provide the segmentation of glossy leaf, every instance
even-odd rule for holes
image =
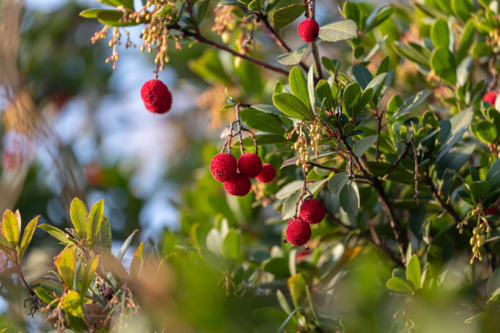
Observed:
[[[95,236],[96,238],[99,233],[104,215],[104,200],[101,200],[93,205],[89,214],[87,233],[88,245],[92,248],[94,242]]]
[[[303,102],[296,97],[292,95],[285,93],[278,93],[273,96],[273,102],[276,107],[281,111],[287,115],[293,118],[301,120],[313,120],[314,118],[309,109],[305,106]]]
[[[75,228],[80,239],[83,239],[87,237],[87,233],[88,217],[87,211],[82,201],[77,198],[74,198],[71,204],[70,209],[70,215],[74,228]]]

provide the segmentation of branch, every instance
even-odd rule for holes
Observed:
[[[214,47],[228,52],[235,56],[236,56],[262,67],[284,75],[288,76],[289,72],[279,67],[274,66],[262,61],[253,58],[246,55],[240,53],[226,46],[217,43],[213,41],[202,36],[201,33],[189,31],[185,31],[184,34],[188,37],[193,37],[197,41]]]
[[[405,229],[402,228],[399,220],[396,216],[392,208],[391,203],[378,177],[373,176],[367,171],[365,166],[355,154],[350,146],[347,142],[345,136],[342,136],[341,139],[344,145],[348,150],[351,154],[352,157],[363,174],[371,184],[375,190],[379,201],[381,204],[383,209],[389,218],[391,227],[392,227],[395,237],[397,243],[400,251],[402,255],[402,262],[405,263],[405,258],[404,254],[408,246],[409,241],[408,236]]]
[[[404,148],[400,155],[395,162],[384,176],[383,175],[382,181],[385,181],[387,178],[397,166],[400,162],[406,155],[408,151],[409,147],[410,144],[407,143]]]
[[[395,262],[397,266],[404,266],[403,262],[400,259],[395,251],[383,244],[380,244],[376,242],[365,233],[359,233],[358,235],[367,241],[373,248],[382,253],[386,255],[390,258]],[[346,229],[350,231],[358,230],[350,226],[345,224],[335,217],[331,212],[327,211],[328,216],[333,222],[341,227]]]

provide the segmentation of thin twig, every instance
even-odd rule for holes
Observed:
[[[414,158],[415,168],[414,173],[415,189],[414,200],[416,201],[417,207],[420,207],[420,204],[418,198],[419,191],[418,188],[418,181],[419,177],[418,172],[418,159],[416,147],[415,142],[414,140],[411,140],[411,144],[413,148],[414,154]]]
[[[383,175],[382,181],[385,181],[388,177],[394,170],[400,162],[406,155],[409,149],[410,144],[408,143],[407,143],[404,148],[400,155],[395,162],[384,176]]]
[[[228,52],[235,56],[236,56],[253,63],[259,66],[273,71],[287,76],[289,75],[289,72],[279,67],[274,66],[262,61],[253,58],[246,55],[240,53],[226,46],[217,43],[201,35],[201,33],[188,31],[184,31],[185,36],[194,38],[198,42],[213,46],[214,47]]]

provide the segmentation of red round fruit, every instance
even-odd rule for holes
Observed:
[[[305,221],[309,223],[314,224],[321,222],[325,216],[326,212],[326,208],[321,202],[316,199],[306,199],[302,204],[300,211],[300,215]]]
[[[485,101],[489,103],[493,106],[495,105],[495,103],[497,96],[498,93],[496,91],[492,91],[488,93],[486,93],[483,97],[483,101]]]
[[[214,179],[220,182],[228,181],[232,180],[236,176],[237,170],[237,162],[234,156],[230,153],[217,153],[213,158],[210,164],[210,169]]]
[[[237,164],[239,172],[249,178],[254,178],[259,175],[262,170],[262,162],[260,158],[257,154],[253,153],[245,153],[239,157]]]
[[[147,110],[153,113],[157,114],[161,114],[165,113],[169,111],[172,105],[172,96],[166,85],[162,81],[155,79],[151,79],[144,84],[141,90],[141,96]]]
[[[313,19],[308,18],[299,23],[298,30],[298,34],[301,39],[305,42],[313,42],[318,38],[319,32],[319,26],[317,22]]]
[[[301,218],[297,218],[295,219],[291,219],[288,224],[286,231],[286,236],[289,243],[296,246],[301,246],[305,244],[309,240],[311,236],[311,229],[309,224]]]
[[[229,181],[225,181],[224,183],[224,187],[227,193],[233,196],[243,196],[247,195],[250,191],[251,187],[251,183],[248,177],[245,176],[241,174],[237,173],[233,179]]]
[[[267,163],[263,164],[261,172],[257,175],[256,179],[260,182],[265,183],[271,182],[274,178],[276,174],[276,170],[275,169],[271,164]]]
[[[484,215],[498,215],[498,210],[496,206],[491,206],[491,207],[483,211]]]

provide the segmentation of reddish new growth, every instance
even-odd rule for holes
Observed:
[[[245,176],[239,173],[237,173],[233,179],[229,181],[225,181],[224,183],[224,187],[227,193],[233,196],[243,196],[247,195],[250,191],[251,187],[251,183],[248,177]]]
[[[305,244],[309,240],[311,236],[311,229],[309,224],[301,218],[292,219],[289,220],[288,225],[286,231],[286,237],[289,243],[296,246],[301,246]]]
[[[229,181],[235,178],[237,171],[237,163],[235,157],[230,153],[219,153],[215,155],[210,164],[210,169],[214,179],[220,182]]]
[[[298,29],[298,34],[301,39],[305,42],[313,42],[318,38],[319,32],[319,26],[317,22],[313,19],[308,18],[304,20],[299,24]]]
[[[275,168],[270,164],[266,163],[262,165],[262,170],[256,178],[259,182],[266,183],[271,182],[274,178],[276,174]]]
[[[239,157],[237,164],[239,172],[249,178],[254,178],[259,175],[262,169],[262,162],[260,158],[257,154],[253,153],[245,153]]]
[[[169,111],[172,105],[172,96],[170,92],[165,84],[159,80],[155,79],[151,79],[144,84],[141,90],[141,96],[147,110],[153,113],[157,114],[161,114],[165,113]]]
[[[483,101],[485,101],[489,103],[493,106],[495,105],[495,103],[497,96],[498,93],[496,91],[492,91],[488,93],[486,93],[483,97]]]
[[[313,224],[319,223],[324,219],[326,212],[326,208],[321,202],[316,199],[306,199],[302,204],[300,211],[301,218],[302,218],[307,222]]]

